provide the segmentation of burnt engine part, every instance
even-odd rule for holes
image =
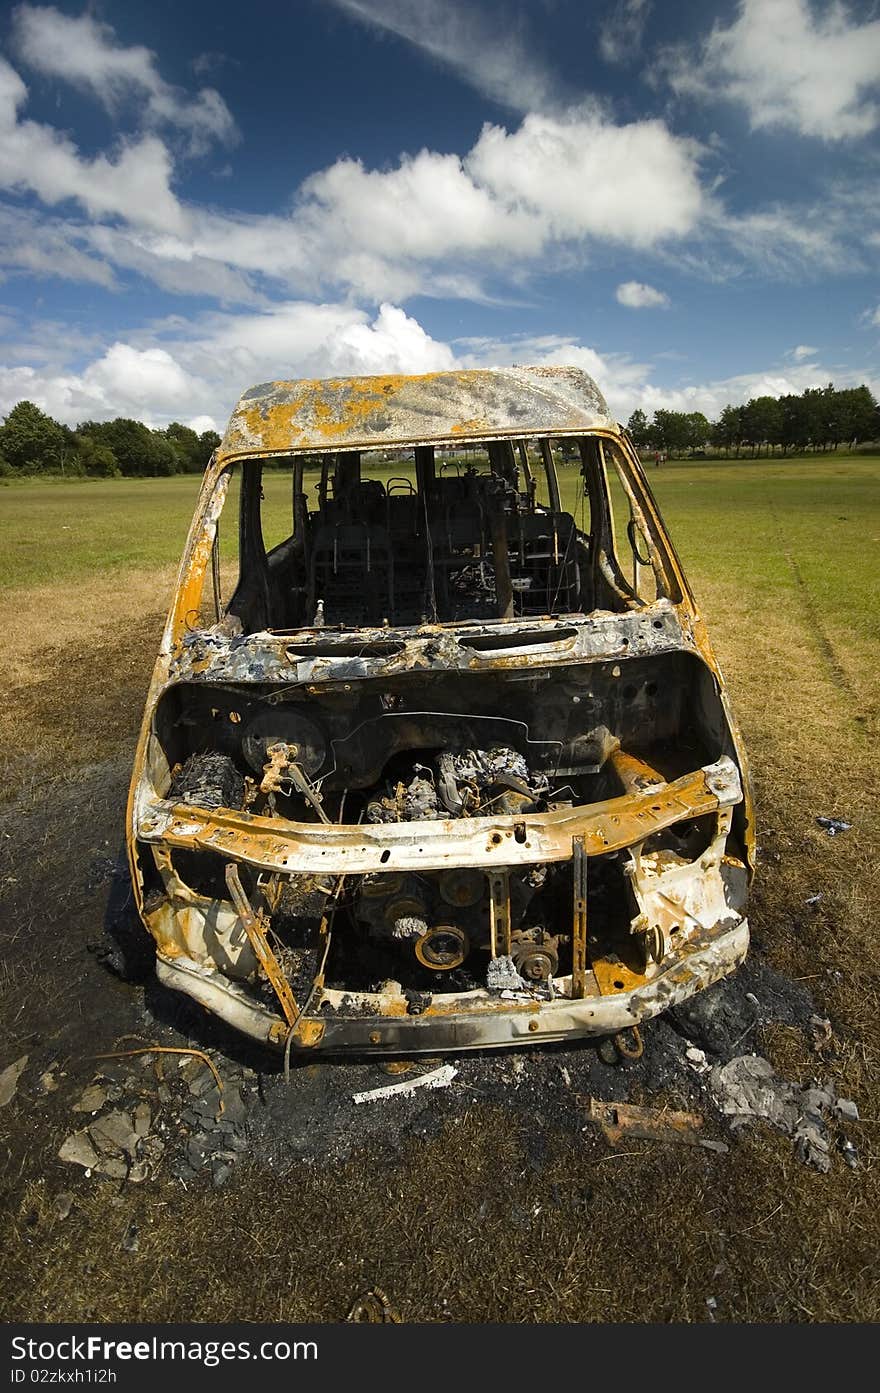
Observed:
[[[434,926],[415,940],[414,949],[417,959],[426,967],[436,971],[450,971],[460,966],[465,960],[470,950],[469,938],[463,929],[455,925],[444,924]]]
[[[245,758],[255,773],[262,774],[269,759],[271,747],[281,744],[287,746],[289,759],[294,760],[307,776],[314,776],[325,762],[327,747],[326,739],[317,724],[297,709],[275,707],[259,712],[246,726],[242,739],[242,747]]]
[[[460,751],[442,750],[435,759],[436,775],[424,765],[412,765],[413,775],[409,782],[400,781],[381,798],[374,798],[367,804],[366,821],[374,823],[482,816],[493,814],[506,815],[535,810],[550,788],[545,774],[531,772],[522,754],[507,746],[495,746],[487,750],[475,748]]]
[[[221,753],[210,752],[193,754],[186,761],[173,775],[167,797],[171,801],[212,809],[223,807],[242,809],[245,796],[245,781],[231,757]]]
[[[511,957],[519,975],[528,982],[545,982],[558,973],[560,936],[551,934],[541,927],[514,930],[511,936]]]
[[[485,893],[486,887],[485,875],[475,868],[455,867],[441,872],[438,879],[438,886],[441,897],[448,905],[461,909],[467,909],[479,904]]]
[[[450,922],[449,910],[436,892],[440,884],[430,883],[422,877],[383,874],[362,879],[356,915],[367,927],[372,938],[398,943],[403,951],[412,951],[418,963],[433,971],[450,971],[462,965],[472,949],[470,935],[461,924]]]
[[[404,821],[441,820],[448,815],[439,805],[437,791],[431,776],[431,771],[420,765],[413,765],[415,773],[408,783],[398,782],[385,797],[371,800],[366,807],[366,821],[372,823],[384,823]]]

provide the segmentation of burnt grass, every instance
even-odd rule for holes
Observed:
[[[2,1280],[7,1320],[342,1320],[359,1293],[380,1286],[403,1321],[864,1321],[878,1318],[876,1125],[878,968],[869,951],[871,790],[847,785],[864,753],[851,726],[840,739],[852,745],[847,763],[827,740],[824,759],[806,776],[757,700],[748,737],[758,772],[762,864],[751,903],[752,951],[739,973],[644,1028],[642,1058],[609,1063],[593,1042],[417,1061],[414,1072],[447,1061],[459,1071],[450,1088],[356,1106],[351,1095],[413,1076],[376,1060],[293,1059],[288,1082],[279,1059],[253,1048],[151,976],[149,952],[136,952],[120,833],[138,706],[108,713],[118,752],[91,765],[70,757],[72,715],[55,705],[65,758],[53,766],[51,737],[42,732],[43,770],[0,808],[0,920],[5,940],[0,981],[4,1045],[0,1068],[28,1054],[15,1097],[0,1112],[2,1172]],[[847,1129],[859,1157],[853,1169],[836,1149],[829,1174],[811,1172],[796,1159],[790,1140],[759,1124],[731,1133],[684,1053],[693,1043],[714,1062],[752,1051],[765,1054],[787,1079],[828,1078],[857,1102],[865,1121]],[[156,1175],[141,1185],[103,1178],[57,1159],[62,1139],[88,1121],[70,1108],[97,1073],[114,1083],[125,1104],[148,1098],[166,1147]],[[97,1054],[152,1045],[206,1049],[222,1075],[234,1113],[239,1150],[217,1186],[211,1162],[193,1165],[193,1137],[204,1136],[176,1060],[95,1060]],[[706,1137],[726,1144],[726,1151],[635,1138],[613,1148],[587,1119],[589,1097],[700,1112]],[[814,826],[816,813],[846,812],[854,829],[832,840]],[[147,674],[150,652],[140,635],[126,635],[129,658]],[[831,1038],[817,1052],[809,1023],[813,1014],[831,1018]],[[139,981],[119,978],[120,953]]]

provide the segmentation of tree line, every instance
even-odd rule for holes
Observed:
[[[838,390],[831,384],[824,388],[809,388],[799,395],[757,397],[740,406],[726,405],[714,423],[701,412],[655,411],[651,423],[643,410],[634,410],[626,428],[639,449],[661,451],[672,456],[692,453],[710,446],[740,456],[744,450],[756,456],[781,450],[782,454],[808,449],[826,451],[845,443],[851,444],[880,438],[880,407],[867,386]]]
[[[166,476],[182,473],[202,473],[221,438],[215,431],[198,432],[180,423],[172,423],[164,430],[155,430],[134,419],[119,417],[108,422],[85,421],[73,429],[56,421],[33,403],[25,400],[13,407],[0,426],[0,476],[22,476],[46,474],[69,476],[113,477]]]
[[[808,388],[801,395],[760,396],[741,406],[725,405],[717,421],[711,422],[703,413],[656,410],[650,423],[643,409],[635,409],[626,426],[637,448],[672,455],[701,453],[709,446],[740,456],[745,449],[752,454],[835,449],[841,444],[880,439],[880,407],[867,386],[838,390],[831,384],[824,388]],[[109,477],[166,476],[181,473],[202,473],[221,438],[214,430],[200,433],[175,421],[162,431],[122,416],[108,422],[86,421],[73,428],[60,423],[26,399],[12,408],[0,426],[0,477],[51,474]]]

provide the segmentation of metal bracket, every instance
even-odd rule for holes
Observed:
[[[572,964],[572,999],[584,999],[586,995],[587,949],[587,858],[584,836],[572,838],[573,889]]]
[[[509,881],[509,872],[505,871],[493,872],[488,875],[490,895],[490,940],[492,957],[509,956],[511,951],[511,935]]]
[[[236,864],[231,862],[225,868],[225,878],[233,903],[253,949],[275,992],[289,1026],[293,1027],[301,1013],[276,957],[265,935],[260,918],[253,910],[243,889]]]

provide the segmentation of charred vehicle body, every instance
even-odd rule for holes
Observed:
[[[128,842],[136,904],[156,944],[158,977],[254,1038],[290,1050],[411,1052],[509,1045],[623,1031],[730,973],[748,950],[745,904],[753,857],[752,807],[745,756],[703,623],[633,448],[590,378],[575,368],[516,368],[402,376],[263,383],[244,394],[205,475],[148,698],[128,803]],[[237,539],[226,521],[238,498]]]

